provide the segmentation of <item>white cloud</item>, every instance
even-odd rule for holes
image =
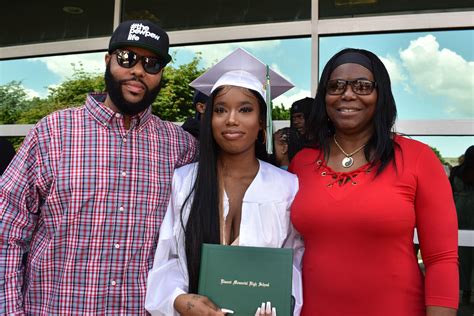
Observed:
[[[48,94],[50,89],[54,89],[60,86],[60,84],[52,84],[48,86],[47,88]]]
[[[280,67],[276,64],[274,63],[270,65],[270,68],[277,73],[290,82],[293,82],[289,75],[288,75],[281,71]]]
[[[53,85],[49,85],[46,89],[43,89],[39,91],[33,89],[27,88],[26,87],[22,85],[22,87],[26,94],[28,99],[30,100],[36,97],[41,98],[46,98],[49,93],[49,89],[51,88],[55,88],[59,86],[59,84],[51,84]]]
[[[27,95],[27,98],[31,100],[32,99],[36,97],[44,97],[43,95],[36,91],[35,90],[23,87],[24,90]]]
[[[274,105],[278,105],[283,104],[284,108],[289,109],[294,101],[311,96],[311,91],[298,89],[296,87],[289,91],[295,92],[289,96],[289,92],[274,99],[273,102]]]
[[[402,67],[396,59],[388,55],[387,57],[379,57],[385,66],[390,76],[390,81],[391,79],[392,84],[395,84],[403,82],[407,79],[403,72]]]
[[[414,86],[432,95],[447,98],[444,106],[446,113],[452,113],[454,108],[458,112],[472,117],[474,113],[474,61],[467,61],[461,56],[455,52],[445,48],[441,48],[435,37],[430,34],[411,41],[409,47],[399,53],[404,66],[409,74]]]
[[[51,72],[59,76],[61,81],[67,78],[72,76],[74,72],[74,64],[77,69],[82,63],[82,69],[87,72],[98,73],[103,73],[105,69],[104,53],[93,53],[91,54],[69,55],[60,56],[56,56],[36,58],[30,59],[32,61],[39,61],[44,63]]]
[[[202,58],[201,63],[203,67],[207,68],[213,65],[239,47],[243,48],[247,50],[258,51],[273,49],[280,45],[281,40],[272,40],[270,41],[261,41],[238,43],[214,44],[199,45],[187,46],[181,47],[180,50],[185,50],[189,51],[193,53],[202,52],[201,56]]]
[[[404,83],[403,85],[404,91],[410,94],[414,94],[414,92],[412,88],[408,83]]]

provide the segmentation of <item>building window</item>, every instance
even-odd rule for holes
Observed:
[[[406,14],[436,12],[459,11],[465,11],[474,9],[473,1],[469,0],[432,1],[430,0],[400,0],[396,1],[384,0],[319,0],[319,16],[321,19],[334,18],[338,18],[362,16],[384,15],[391,14]]]
[[[122,20],[141,19],[148,19],[159,24],[167,31],[242,25],[249,24],[283,22],[311,20],[311,0],[296,0],[292,1],[278,0],[244,1],[207,0],[197,1],[174,1],[168,0],[160,1],[138,0],[123,0],[123,9]]]
[[[454,30],[450,31],[397,33],[385,34],[337,36],[320,37],[320,61],[319,68],[321,72],[328,59],[338,51],[346,47],[363,48],[371,51],[381,58],[388,70],[392,81],[392,87],[398,110],[398,118],[402,120],[415,120],[474,119],[474,80],[472,75],[474,71],[474,48],[472,41],[474,30]]]
[[[31,1],[6,1],[2,2],[1,16],[0,21],[0,47],[28,44],[60,41],[76,39],[82,39],[106,36],[110,36],[113,30],[113,26],[114,0],[103,0],[99,1],[85,0],[72,2],[68,5],[66,1]]]
[[[173,47],[171,50],[175,66],[191,61],[197,53],[200,58],[200,65],[204,68],[208,68],[226,56],[238,47],[244,48],[256,57],[266,63],[296,86],[273,101],[273,105],[282,105],[288,109],[294,101],[311,95],[311,38],[296,38],[294,39],[284,39],[238,42],[215,44],[193,45]]]

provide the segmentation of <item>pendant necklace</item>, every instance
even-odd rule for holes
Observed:
[[[358,148],[356,150],[349,154],[344,151],[344,150],[337,141],[335,135],[333,135],[333,138],[336,145],[339,149],[345,156],[346,157],[342,159],[341,164],[344,168],[349,168],[353,165],[354,161],[354,160],[352,157],[353,155],[357,153],[365,147],[367,143],[366,143]]]

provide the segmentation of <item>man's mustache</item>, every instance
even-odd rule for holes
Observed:
[[[133,78],[119,80],[118,83],[121,85],[127,82],[132,81],[136,81],[141,83],[146,89],[148,92],[149,88],[148,87],[143,80],[140,79],[135,77],[131,77]]]

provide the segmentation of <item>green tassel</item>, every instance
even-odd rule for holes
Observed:
[[[266,83],[265,87],[266,95],[267,113],[266,124],[266,150],[268,154],[272,154],[273,152],[273,133],[272,110],[271,91],[270,78],[270,74],[269,67],[270,66],[266,65]]]

